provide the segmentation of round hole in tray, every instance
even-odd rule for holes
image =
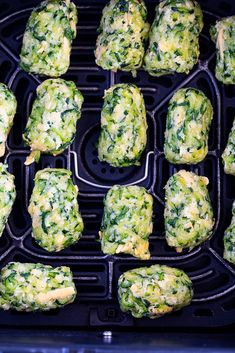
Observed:
[[[136,173],[136,166],[121,168],[116,168],[111,166],[105,162],[101,162],[98,157],[97,146],[98,139],[100,131],[99,125],[97,124],[90,129],[87,133],[83,141],[80,149],[81,153],[81,160],[86,170],[93,178],[108,182],[124,182],[125,180],[129,181]]]

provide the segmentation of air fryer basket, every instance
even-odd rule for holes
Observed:
[[[231,205],[235,197],[234,178],[224,174],[220,156],[224,148],[235,114],[235,86],[223,86],[216,81],[214,76],[215,58],[215,48],[209,37],[209,27],[217,18],[235,14],[235,2],[227,0],[199,0],[204,12],[204,27],[200,40],[200,62],[189,75],[178,75],[155,78],[140,70],[134,79],[129,73],[119,72],[115,74],[101,69],[95,65],[93,52],[102,8],[107,1],[87,0],[75,0],[79,13],[78,35],[73,46],[70,69],[63,78],[74,81],[85,97],[82,116],[78,124],[76,139],[70,149],[56,157],[43,155],[39,163],[25,168],[24,161],[30,150],[23,145],[22,135],[35,95],[35,89],[42,79],[24,72],[18,68],[19,53],[26,22],[32,9],[40,1],[32,0],[0,0],[0,81],[7,83],[15,93],[18,101],[18,107],[12,130],[9,137],[5,160],[9,167],[9,171],[15,175],[17,198],[7,226],[3,235],[0,239],[0,253],[1,267],[10,261],[37,262],[54,265],[67,265],[71,267],[78,291],[78,297],[74,303],[62,309],[44,313],[33,313],[1,312],[0,325],[30,326],[115,328],[126,327],[132,328],[183,327],[205,327],[222,326],[235,323],[235,268],[222,259],[223,245],[223,234],[231,219]],[[50,254],[37,246],[31,236],[31,224],[27,209],[36,171],[49,166],[71,168],[75,182],[79,188],[79,204],[85,224],[84,234],[77,244],[59,253]],[[140,167],[114,168],[98,161],[96,145],[99,132],[100,113],[104,91],[113,84],[121,82],[134,82],[141,88],[146,102],[148,121],[148,144]],[[112,256],[104,255],[97,240],[103,209],[103,197],[112,184],[133,184],[145,186],[154,195],[154,231],[150,238],[151,261],[142,261],[126,255]],[[168,178],[182,167],[208,177],[210,181],[209,190],[217,220],[212,238],[192,251],[179,254],[167,246],[164,236],[163,221],[164,187]],[[182,310],[156,320],[136,319],[120,311],[117,300],[117,282],[120,274],[129,269],[153,264],[160,263],[181,268],[188,273],[194,284],[195,294],[192,304]],[[209,140],[209,152],[204,162],[191,167],[181,166],[175,167],[167,162],[163,153],[163,144],[167,107],[169,100],[176,89],[189,86],[199,88],[211,99],[214,109],[214,117]],[[153,17],[156,0],[145,0],[151,17]]]

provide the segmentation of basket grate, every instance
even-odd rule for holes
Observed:
[[[10,261],[39,262],[46,264],[71,266],[79,294],[74,304],[61,309],[46,313],[31,313],[1,312],[0,325],[82,327],[117,327],[125,326],[130,328],[183,327],[207,327],[220,326],[235,323],[235,269],[222,259],[223,244],[222,239],[224,231],[230,222],[231,206],[235,196],[234,181],[231,176],[225,176],[219,157],[225,145],[235,112],[234,100],[235,96],[235,87],[230,86],[224,87],[214,79],[215,60],[214,47],[209,38],[208,27],[220,16],[225,16],[235,12],[235,3],[228,1],[199,0],[204,12],[205,27],[200,38],[200,62],[189,75],[179,75],[156,78],[149,76],[145,71],[139,71],[136,78],[125,72],[112,73],[102,70],[95,65],[93,51],[97,34],[96,29],[99,23],[102,9],[107,1],[85,0],[75,0],[79,13],[78,35],[74,43],[71,58],[71,66],[64,78],[74,81],[85,97],[82,116],[78,124],[77,135],[70,149],[56,157],[43,155],[39,164],[25,167],[23,163],[29,152],[22,142],[22,135],[35,95],[35,90],[41,79],[36,76],[26,74],[18,68],[18,55],[26,22],[31,10],[39,2],[35,0],[16,0],[11,3],[2,0],[0,6],[0,80],[8,84],[15,93],[18,101],[18,108],[13,128],[9,136],[5,160],[9,166],[9,171],[15,175],[17,198],[7,226],[3,235],[0,239],[0,253],[1,267]],[[59,253],[50,254],[38,247],[31,236],[31,225],[27,208],[33,185],[33,179],[36,171],[49,166],[69,168],[73,170],[74,182],[80,187],[79,203],[85,226],[84,234],[77,244]],[[98,161],[96,146],[98,135],[103,93],[112,83],[135,82],[142,90],[146,102],[148,125],[148,144],[140,167],[114,168]],[[142,262],[129,256],[108,256],[103,254],[97,241],[103,209],[102,199],[112,184],[135,184],[145,186],[154,196],[154,230],[150,238],[151,260]],[[165,243],[163,229],[164,186],[171,175],[182,167],[208,177],[210,181],[209,190],[217,220],[212,238],[189,253],[177,254]],[[120,312],[117,300],[117,280],[121,273],[132,268],[153,264],[157,262],[181,268],[187,272],[193,281],[195,289],[195,295],[192,305],[170,315],[156,320],[141,319],[137,320]],[[195,166],[172,166],[166,160],[163,153],[163,140],[168,102],[176,89],[191,86],[201,89],[211,99],[215,112],[209,140],[209,154],[203,162]],[[150,13],[153,17],[156,0],[145,0]]]

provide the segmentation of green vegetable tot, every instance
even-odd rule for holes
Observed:
[[[76,37],[77,11],[76,6],[69,0],[47,0],[44,1],[34,9],[27,23],[26,29],[23,38],[23,43],[20,56],[20,65],[22,69],[28,72],[53,77],[58,77],[65,73],[68,69],[70,62],[70,53],[73,39]]]
[[[57,252],[77,242],[80,238],[84,227],[82,218],[80,214],[77,201],[78,189],[73,183],[71,175],[72,175],[71,171],[64,169],[51,169],[50,168],[37,171],[35,179],[35,184],[30,201],[28,210],[32,218],[32,235],[41,247],[50,252],[56,251]]]
[[[131,313],[136,318],[148,317],[152,319],[160,317],[166,314],[180,309],[185,306],[190,304],[193,296],[193,289],[191,280],[189,278],[182,270],[162,265],[152,265],[154,266],[135,269],[126,272],[121,275],[118,282],[118,295],[120,306],[122,311]]]
[[[7,310],[12,309],[18,311],[47,311],[53,309],[62,307],[74,301],[77,293],[70,268],[65,266],[54,268],[48,265],[28,263],[10,262],[0,271],[0,308]]]
[[[97,39],[95,54],[96,59],[96,63],[104,69],[116,72],[117,70],[130,71],[135,75],[137,69],[141,67],[144,55],[145,45],[147,38],[149,29],[149,25],[146,21],[147,15],[147,10],[143,0],[111,0],[104,8],[100,26],[98,30],[100,34]]]
[[[104,102],[101,114],[101,131],[98,143],[98,155],[100,160],[108,162],[111,165],[115,167],[125,167],[135,165],[140,165],[139,161],[147,143],[147,126],[145,105],[143,97],[138,87],[132,84],[117,84],[105,91]]]
[[[210,100],[205,96],[203,92],[193,88],[187,88],[185,89],[179,89],[172,98],[169,105],[168,112],[165,136],[165,141],[164,150],[166,158],[169,162],[176,164],[195,164],[200,162],[204,159],[208,152],[208,136],[211,123],[213,116],[213,109]]]
[[[143,187],[135,186],[124,186],[114,185],[108,192],[104,200],[104,212],[101,226],[101,230],[99,233],[102,246],[102,251],[107,254],[115,254],[124,253],[132,255],[143,260],[150,258],[148,238],[152,231],[153,226],[152,221],[153,198]]]
[[[151,28],[149,36],[150,39],[149,46],[144,59],[144,68],[148,71],[150,75],[159,76],[174,73],[188,73],[198,61],[199,53],[199,35],[203,27],[203,17],[201,9],[198,3],[193,0],[166,0],[159,3],[156,8],[156,16]]]
[[[63,152],[74,140],[76,132],[76,125],[81,116],[81,109],[83,101],[84,100],[82,94],[78,91],[74,82],[61,79],[48,79],[38,86],[37,91],[37,97],[34,102],[31,114],[29,117],[23,138],[27,145],[30,146],[32,152],[26,160],[25,164],[28,165],[39,160],[41,152],[51,154],[55,156]]]
[[[220,81],[225,84],[235,84],[235,16],[231,16],[217,21],[215,25],[211,26],[210,32],[212,40],[216,43],[216,78]]]
[[[232,218],[231,223],[227,229],[226,230],[224,236],[224,253],[223,257],[228,261],[234,264],[235,266],[235,202],[234,200],[232,207]]]
[[[11,212],[16,196],[16,192],[14,182],[14,176],[7,171],[7,165],[0,163],[0,210],[1,208],[0,217],[0,238],[2,234],[9,216]]]
[[[15,115],[17,106],[17,102],[15,97],[13,93],[5,84],[1,83],[0,84],[0,157],[4,156],[7,138],[13,124],[13,120]]]
[[[209,182],[207,178],[195,174],[181,169],[179,172],[170,177],[166,185],[166,201],[164,214],[165,220],[165,225],[166,239],[169,246],[175,247],[177,252],[181,252],[183,248],[188,248],[192,249],[209,238],[212,232],[214,223],[213,212],[207,186]]]
[[[224,169],[225,173],[230,174],[235,176],[235,120],[234,118],[233,126],[229,135],[228,141],[225,149],[222,155],[222,157],[224,165]]]

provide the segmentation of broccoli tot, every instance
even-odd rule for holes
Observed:
[[[0,308],[6,310],[13,309],[17,311],[26,311],[26,312],[39,310],[44,311],[62,307],[74,301],[76,296],[76,288],[72,277],[72,273],[69,267],[63,266],[54,268],[48,265],[28,263],[11,262],[3,268],[0,273]]]
[[[135,186],[122,186],[114,185],[108,192],[104,201],[104,212],[101,227],[100,235],[103,252],[107,254],[114,254],[123,253],[130,254],[136,257],[144,260],[150,258],[148,238],[153,229],[152,218],[153,198],[143,187]]]
[[[39,160],[41,152],[57,155],[63,152],[73,141],[75,137],[77,121],[80,119],[83,100],[82,94],[78,91],[74,82],[61,79],[48,79],[38,86],[37,91],[37,97],[33,104],[32,113],[31,111],[23,137],[26,144],[30,146],[32,152],[26,160],[25,164],[28,165]]]
[[[213,211],[207,188],[209,182],[207,178],[195,174],[181,169],[179,172],[170,177],[166,185],[166,201],[164,214],[166,238],[168,245],[175,248],[179,252],[186,248],[192,249],[209,238],[212,232],[213,226],[214,224]]]
[[[77,242],[80,238],[84,227],[82,218],[80,214],[77,201],[78,189],[73,183],[71,176],[71,171],[64,169],[51,169],[49,168],[38,171],[35,178],[35,183],[28,210],[32,218],[32,235],[41,247],[50,252],[62,250]]]
[[[149,25],[146,21],[147,11],[143,0],[111,0],[104,8],[99,30],[100,33],[97,39],[95,54],[96,59],[96,63],[104,69],[111,70],[115,72],[118,70],[131,71],[134,75],[137,69],[141,67],[144,55],[145,45],[147,38],[149,29]]]
[[[159,76],[177,72],[178,73],[188,73],[198,61],[199,53],[199,35],[203,27],[203,17],[201,9],[198,3],[193,0],[166,0],[159,3],[156,8],[156,16],[151,28],[149,36],[150,40],[149,46],[144,59],[144,67],[152,76]]]
[[[16,197],[16,192],[14,182],[14,176],[7,171],[7,165],[0,163],[0,210],[1,208],[0,217],[0,237],[1,237],[10,213],[12,209],[12,207]]]
[[[77,11],[76,6],[69,0],[46,0],[34,9],[27,23],[26,29],[23,38],[23,43],[20,56],[20,65],[22,69],[28,72],[53,77],[57,77],[65,73],[68,69],[70,62],[70,53],[73,39],[76,37]]]
[[[105,93],[104,102],[101,114],[101,131],[98,144],[98,155],[100,160],[108,162],[111,165],[115,167],[124,167],[141,164],[139,161],[146,146],[147,140],[147,126],[145,105],[143,97],[138,87],[132,84],[117,84],[108,89]]]
[[[17,102],[15,97],[13,93],[5,84],[1,83],[0,84],[0,157],[2,157],[5,153],[5,147],[8,135],[10,131],[13,124],[13,120],[15,115],[17,106]]]
[[[165,138],[164,152],[167,160],[175,164],[195,164],[201,162],[207,154],[208,150],[208,136],[213,114],[213,109],[210,100],[205,96],[203,92],[193,88],[188,88],[184,89],[180,89],[175,93],[170,102],[168,110]]]
[[[226,230],[224,236],[224,253],[223,257],[228,261],[234,264],[235,266],[235,202],[234,200],[232,207],[232,218],[231,223],[227,229]]]
[[[118,295],[120,307],[123,312],[129,312],[136,318],[148,317],[152,319],[160,317],[166,314],[180,309],[187,305],[189,305],[193,296],[193,289],[191,280],[189,278],[182,270],[162,265],[152,265],[154,266],[140,268],[127,271],[120,276],[118,283]]]
[[[231,16],[217,21],[216,24],[211,27],[210,32],[212,40],[216,43],[216,78],[220,81],[225,84],[235,84],[235,16]]]
[[[233,126],[228,139],[227,145],[222,155],[222,157],[224,165],[224,169],[225,173],[230,174],[235,176],[235,120],[234,118]]]

